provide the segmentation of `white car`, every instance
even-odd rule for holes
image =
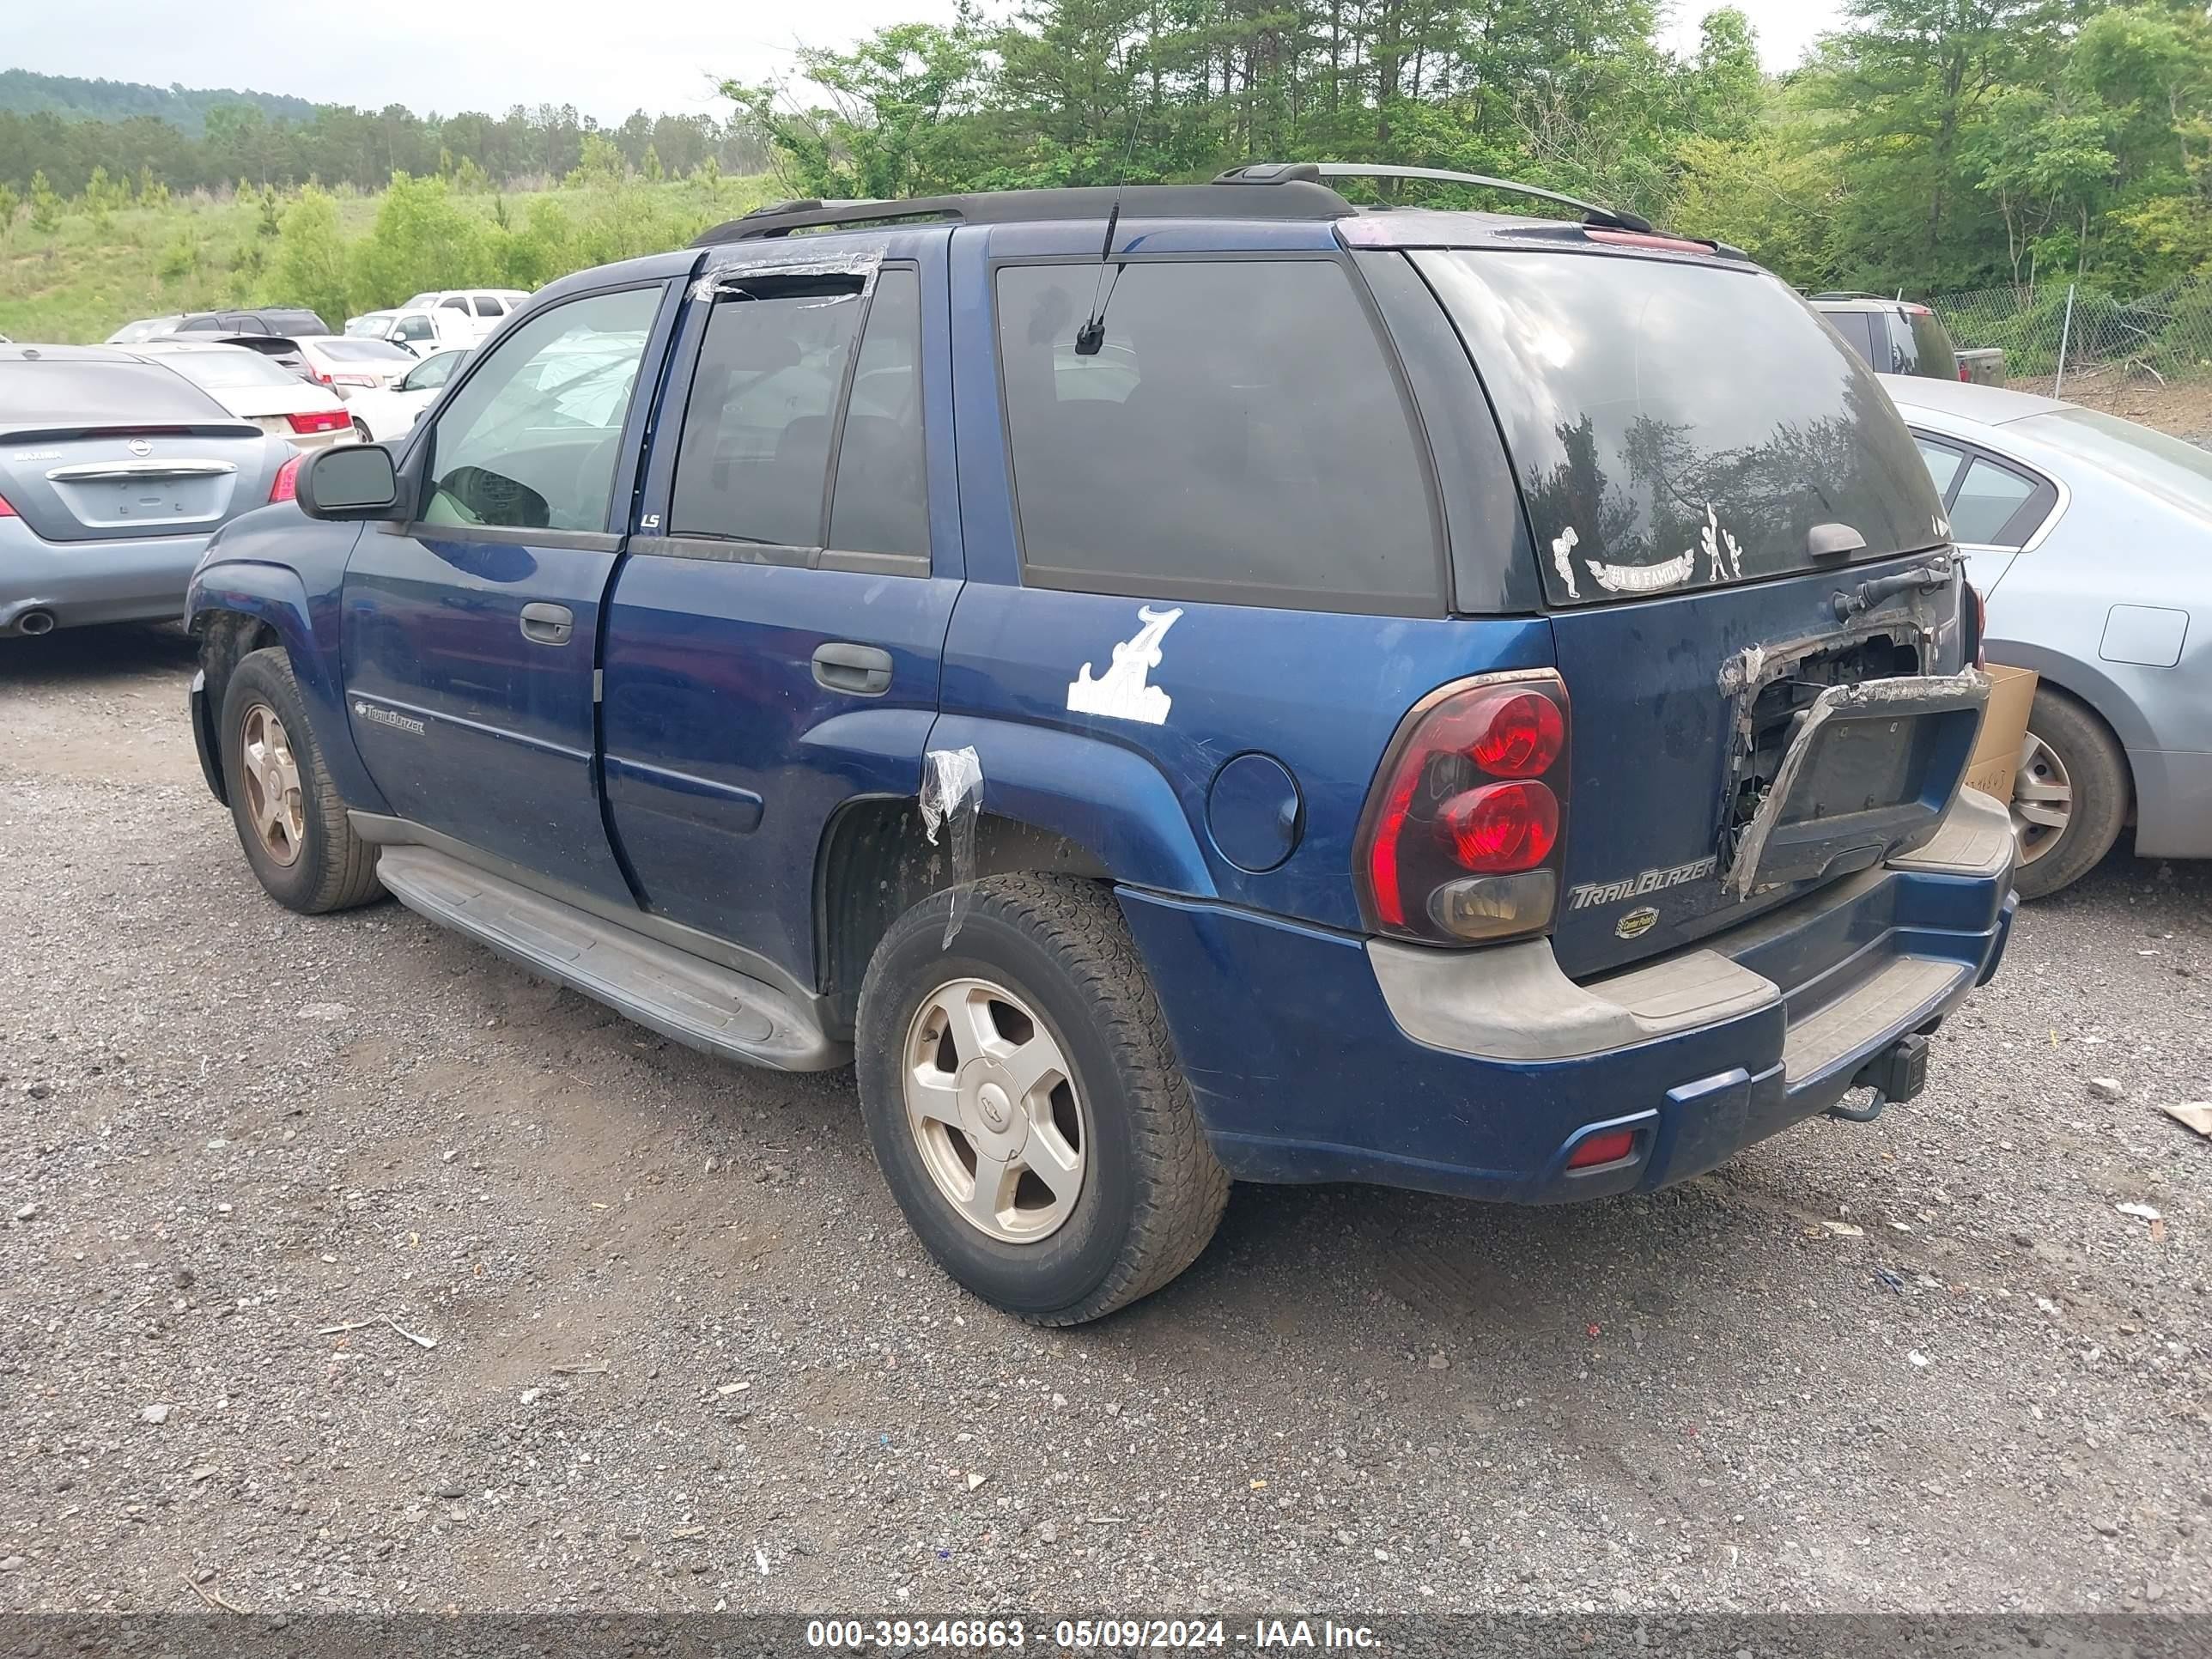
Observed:
[[[428,291],[411,296],[405,303],[405,308],[453,310],[495,325],[530,298],[525,291],[502,289],[478,289]]]
[[[306,381],[261,353],[236,345],[160,339],[129,348],[130,355],[173,371],[202,389],[230,413],[306,452],[356,441],[355,422],[335,392]]]
[[[437,353],[419,362],[395,384],[386,388],[356,392],[347,405],[357,425],[364,427],[371,441],[394,442],[409,434],[421,414],[434,399],[468,355],[465,349],[459,349]]]
[[[394,310],[380,337],[422,358],[442,350],[473,347],[498,325],[498,319],[478,319],[466,312],[441,307],[410,307]]]
[[[303,337],[297,343],[301,358],[317,381],[335,390],[342,398],[351,397],[357,388],[385,388],[410,373],[421,361],[404,348],[387,340],[342,336]]]

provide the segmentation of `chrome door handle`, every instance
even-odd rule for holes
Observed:
[[[557,646],[568,644],[574,635],[573,613],[567,606],[534,601],[521,607],[520,624],[522,635],[534,643]]]

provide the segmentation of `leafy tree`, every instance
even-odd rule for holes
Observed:
[[[4,184],[0,184],[0,244],[4,244],[9,237],[21,201],[13,188]]]
[[[309,185],[283,213],[274,259],[270,269],[267,297],[270,302],[307,307],[334,327],[340,326],[349,313],[350,295],[349,253],[341,230],[335,200],[324,190]]]
[[[64,209],[63,199],[52,188],[42,169],[33,173],[30,184],[30,220],[33,228],[43,233],[51,233],[58,228]]]

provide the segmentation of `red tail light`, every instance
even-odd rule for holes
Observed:
[[[274,478],[268,500],[270,504],[295,500],[297,475],[305,457],[295,453],[283,463]]]
[[[0,497],[0,518],[9,518],[19,516],[3,495]]]
[[[1970,382],[1972,378],[1969,365],[1964,362],[1960,362],[1958,367],[1958,380],[1962,382]]]
[[[350,416],[342,409],[289,414],[285,418],[296,434],[317,434],[347,428],[350,426]]]
[[[1379,930],[1443,944],[1486,940],[1542,931],[1550,924],[1555,905],[1568,782],[1569,712],[1565,686],[1555,672],[1483,677],[1443,688],[1421,701],[1402,721],[1377,778],[1355,846],[1355,872],[1367,921]]]

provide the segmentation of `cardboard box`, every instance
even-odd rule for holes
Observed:
[[[2032,671],[1990,664],[1986,671],[1992,683],[1984,724],[1965,781],[1966,786],[1991,795],[2000,802],[2009,804],[2039,675]]]

